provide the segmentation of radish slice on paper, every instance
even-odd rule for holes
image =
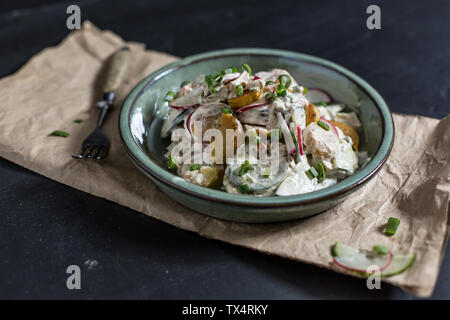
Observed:
[[[266,105],[270,102],[269,101],[262,99],[261,99],[250,105],[245,106],[234,111],[239,112],[243,112],[259,107]]]
[[[277,115],[278,125],[280,128],[284,138],[286,145],[287,151],[289,155],[295,154],[296,150],[290,131],[283,116],[280,111],[275,114]]]
[[[382,271],[389,267],[392,261],[392,254],[389,252],[385,255],[376,254],[376,253],[372,251],[360,250],[338,243],[334,244],[333,253],[334,255],[333,260],[335,264],[345,269],[350,271],[354,271],[366,274],[368,268],[372,266],[376,266]]]
[[[306,92],[305,96],[312,104],[321,102],[330,103],[332,102],[332,98],[331,97],[328,93],[323,90],[316,88],[311,88]]]
[[[329,125],[329,126],[333,131],[336,135],[337,136],[339,137],[339,134],[335,126],[329,121],[322,117],[320,117],[320,121],[324,122]]]

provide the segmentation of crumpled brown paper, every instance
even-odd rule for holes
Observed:
[[[87,21],[80,31],[73,32],[58,46],[45,49],[34,57],[16,73],[0,80],[0,156],[52,179],[100,197],[105,198],[181,228],[194,231],[204,236],[342,272],[332,264],[330,246],[337,241],[357,247],[370,248],[375,244],[386,244],[395,253],[417,253],[417,259],[413,267],[405,273],[385,280],[418,296],[431,296],[437,278],[447,238],[450,184],[450,117],[440,120],[416,116],[394,115],[396,137],[391,156],[382,170],[370,183],[333,209],[311,218],[287,223],[252,225],[222,221],[196,213],[170,200],[133,166],[122,147],[118,129],[118,106],[109,114],[103,130],[112,143],[109,157],[103,162],[73,160],[70,155],[78,152],[82,141],[95,126],[98,111],[94,105],[99,96],[100,78],[103,63],[107,57],[125,43],[118,36],[108,31],[100,31]],[[146,51],[142,44],[128,43],[132,50],[132,58],[125,81],[117,95],[116,105],[119,106],[126,95],[140,79],[156,69],[177,59],[173,56],[153,51]],[[387,237],[381,231],[390,216],[398,217],[402,222],[396,236]],[[55,129],[70,132],[69,138],[47,136]],[[84,119],[81,124],[73,123],[74,119]]]

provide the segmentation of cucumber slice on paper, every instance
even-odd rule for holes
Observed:
[[[416,255],[414,254],[409,254],[407,255],[394,255],[391,263],[386,269],[381,272],[381,276],[384,277],[388,277],[397,275],[403,272],[413,265],[414,261],[415,263]]]
[[[390,277],[401,273],[408,269],[415,262],[415,254],[403,255],[393,255],[389,252],[385,255],[381,255],[371,251],[363,250],[359,250],[349,246],[347,246],[337,242],[333,247],[332,253],[334,257],[333,260],[335,264],[345,269],[366,276],[370,275],[366,271],[369,266],[375,265],[379,267],[381,272],[381,277]]]

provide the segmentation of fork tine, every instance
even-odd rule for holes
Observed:
[[[72,155],[73,158],[78,159],[82,159],[86,158],[86,154],[87,155],[90,148],[90,145],[86,145],[88,146],[84,146],[82,150],[79,154],[75,155]]]
[[[106,146],[102,146],[101,151],[97,156],[96,159],[99,160],[103,159],[107,154],[108,152],[108,148]]]
[[[99,145],[98,147],[97,145],[90,155],[89,158],[92,158],[97,159],[100,153],[104,146],[103,145]]]
[[[94,154],[96,154],[98,149],[100,148],[96,145],[93,145],[90,149],[88,153],[87,154],[87,158],[94,158]]]

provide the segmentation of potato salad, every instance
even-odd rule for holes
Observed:
[[[161,138],[172,139],[166,155],[168,168],[185,180],[204,187],[218,189],[230,193],[258,196],[286,196],[307,193],[328,187],[353,174],[369,160],[366,152],[359,152],[361,124],[357,114],[346,105],[334,102],[330,95],[321,89],[307,88],[298,83],[286,70],[275,69],[253,73],[249,65],[243,64],[240,68],[230,67],[211,75],[200,75],[179,85],[179,89],[167,92],[163,100],[168,106],[169,110],[161,129]]]

